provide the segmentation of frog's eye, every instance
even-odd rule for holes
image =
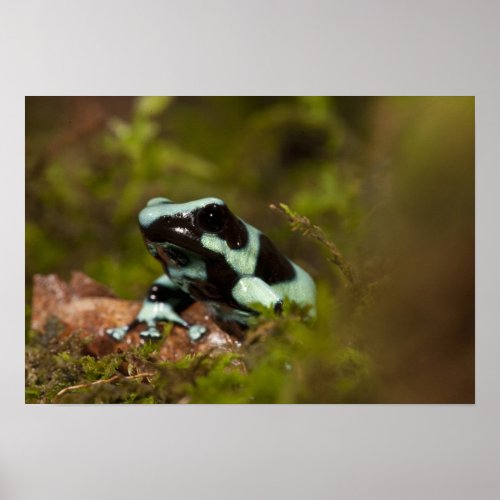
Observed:
[[[216,233],[222,230],[226,223],[226,211],[222,205],[214,204],[209,204],[198,212],[197,221],[198,224],[202,230],[207,232]]]

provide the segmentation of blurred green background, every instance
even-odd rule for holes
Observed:
[[[309,271],[319,286],[319,318],[314,328],[284,325],[295,332],[299,349],[283,350],[283,345],[273,346],[250,376],[244,394],[207,382],[198,386],[193,397],[201,402],[437,402],[474,403],[474,97],[31,97],[26,99],[26,296],[28,320],[32,278],[34,273],[57,273],[68,278],[70,270],[80,270],[111,287],[120,297],[139,299],[162,269],[146,252],[135,219],[149,197],[164,196],[180,202],[213,195],[224,199],[235,214],[264,231],[284,253]],[[352,293],[323,247],[289,228],[286,220],[268,206],[281,202],[318,225],[355,267],[362,284],[362,292]]]

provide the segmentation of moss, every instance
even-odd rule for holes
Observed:
[[[176,362],[159,361],[157,344],[149,343],[126,352],[107,355],[97,359],[87,354],[86,343],[77,332],[62,342],[58,338],[30,335],[26,347],[26,403],[177,403],[181,402],[204,403],[287,403],[307,401],[322,402],[339,402],[355,400],[360,389],[371,377],[368,361],[364,355],[353,347],[343,346],[332,339],[323,339],[324,345],[333,342],[330,350],[317,349],[318,324],[304,324],[300,319],[304,311],[291,311],[289,315],[281,318],[261,316],[249,330],[241,351],[237,354],[187,356]]]

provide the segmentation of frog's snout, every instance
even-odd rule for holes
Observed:
[[[148,201],[145,208],[141,210],[138,217],[140,226],[143,230],[149,227],[153,223],[164,215],[166,212],[164,207],[173,203],[172,201],[166,198],[162,197],[156,197]]]
[[[152,207],[148,206],[142,210],[139,214],[138,221],[139,219],[139,224],[142,230],[145,230],[151,226],[154,222],[160,218],[162,214],[158,212],[157,207]]]

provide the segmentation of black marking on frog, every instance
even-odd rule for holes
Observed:
[[[255,275],[264,281],[269,284],[274,284],[292,280],[296,277],[296,273],[292,265],[288,259],[280,253],[268,237],[263,234],[260,234],[259,244],[259,252],[255,271]]]
[[[231,249],[242,249],[248,244],[248,231],[243,222],[233,215],[225,205],[210,204],[203,208],[186,213],[182,212],[173,216],[167,215],[161,216],[146,227],[141,227],[144,238],[147,243],[171,243],[196,253],[209,255],[210,251],[202,247],[199,242],[204,234],[215,234],[226,242]],[[216,218],[210,219],[208,214],[217,214]],[[218,211],[213,211],[216,206]]]
[[[167,302],[171,304],[177,312],[181,311],[185,309],[194,302],[192,297],[178,288],[167,287],[159,284],[153,284],[150,288],[147,295],[147,300],[150,302]]]

